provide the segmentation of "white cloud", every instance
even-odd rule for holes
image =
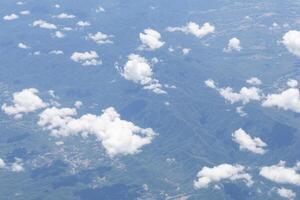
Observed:
[[[251,77],[250,79],[246,80],[247,83],[251,85],[261,85],[262,83],[262,81],[256,77]]]
[[[215,27],[211,25],[211,24],[207,22],[205,23],[200,27],[197,23],[193,22],[189,22],[185,25],[187,26],[179,27],[169,27],[168,26],[167,31],[171,32],[180,31],[185,33],[186,34],[191,34],[199,38],[201,38],[211,33],[214,33],[215,29]]]
[[[76,17],[77,16],[65,13],[61,13],[61,14],[54,16],[55,18],[62,19],[72,19]]]
[[[277,188],[277,190],[276,190],[279,196],[285,198],[289,200],[291,200],[295,199],[296,195],[292,190],[281,187],[282,188]]]
[[[251,101],[257,101],[261,100],[262,96],[261,93],[262,93],[260,89],[256,87],[242,87],[239,92],[234,92],[232,88],[231,87],[219,88],[216,86],[214,81],[210,79],[209,79],[205,81],[206,86],[213,89],[217,90],[221,96],[232,104],[234,103],[241,102],[242,104],[246,104],[250,102]]]
[[[53,108],[48,108],[41,113],[38,125],[49,131],[54,136],[67,136],[80,134],[84,136],[93,135],[100,141],[108,154],[111,157],[118,155],[128,155],[138,153],[144,145],[150,144],[156,133],[150,128],[141,128],[128,121],[120,119],[120,116],[112,106],[102,111],[102,114],[98,116],[89,113],[84,115],[79,118],[75,118],[77,111],[73,108],[61,108],[51,107]]]
[[[41,20],[37,20],[33,22],[33,27],[39,27],[45,29],[57,29],[57,26],[53,24],[52,24],[40,19]]]
[[[101,12],[105,12],[105,10],[102,6],[98,6],[95,11],[98,13]]]
[[[19,14],[23,15],[27,15],[31,14],[29,10],[24,10],[19,12],[21,13]]]
[[[28,47],[27,45],[23,43],[19,43],[18,46],[19,48],[24,49],[29,49],[29,45]]]
[[[263,142],[260,138],[256,137],[253,138],[249,135],[242,129],[240,128],[233,133],[232,136],[233,141],[239,144],[240,151],[241,150],[246,150],[252,152],[256,154],[263,154],[267,151],[263,148],[267,146],[267,144]]]
[[[223,96],[224,99],[228,101],[232,104],[237,102],[241,102],[244,104],[246,104],[250,102],[251,101],[257,101],[261,99],[261,95],[260,94],[261,92],[259,88],[253,87],[248,87],[250,88],[245,87],[241,88],[241,89],[238,93],[233,91],[234,90],[230,87],[225,87],[227,88],[220,88],[219,91],[220,95]]]
[[[50,54],[61,55],[65,53],[61,50],[53,50],[49,52]]]
[[[77,26],[84,27],[92,25],[89,23],[91,22],[85,21],[78,21],[77,24]]]
[[[298,86],[298,81],[294,79],[289,79],[287,82],[287,84],[288,86],[293,88]]]
[[[48,105],[47,104],[43,102],[43,100],[36,94],[38,94],[38,90],[34,88],[30,88],[28,89],[24,89],[21,91],[13,94],[13,98],[12,103],[14,104],[10,106],[5,103],[1,107],[4,112],[8,115],[12,115],[16,118],[22,118],[23,114],[26,113],[33,112],[39,109],[44,108]]]
[[[98,32],[94,34],[89,33],[91,34],[88,34],[87,38],[85,39],[89,39],[93,41],[98,44],[110,44],[114,42],[109,38],[113,38],[111,37],[113,36],[105,34],[101,32]]]
[[[206,86],[210,88],[215,89],[216,87],[214,80],[210,79],[209,79],[204,82]]]
[[[16,158],[16,161],[12,164],[11,169],[11,171],[16,172],[23,172],[25,170],[23,166],[22,160],[18,158]]]
[[[74,105],[77,109],[81,107],[83,103],[80,101],[76,101]]]
[[[283,38],[282,39],[282,43],[285,45],[289,52],[299,57],[300,57],[300,31],[292,30],[284,34]]]
[[[4,168],[6,165],[3,159],[0,158],[0,168]]]
[[[166,93],[163,89],[161,83],[160,85],[159,81],[153,78],[153,72],[151,67],[149,63],[146,58],[140,56],[135,54],[131,54],[128,56],[128,60],[125,65],[121,73],[124,78],[140,84],[144,86],[144,89],[148,89],[151,90],[156,93],[161,94]]]
[[[139,34],[139,37],[142,43],[146,48],[150,50],[154,50],[160,48],[164,45],[164,42],[161,41],[161,34],[155,30],[148,28],[149,29],[145,29],[144,32]]]
[[[227,164],[225,163],[211,168],[207,167],[203,167],[201,171],[198,172],[197,177],[198,179],[194,181],[194,187],[198,189],[205,188],[207,188],[210,184],[219,182],[225,180],[235,181],[236,180],[241,180],[245,181],[248,186],[249,184],[249,186],[253,184],[252,178],[249,174],[245,172],[245,167],[240,165],[233,165]]]
[[[247,113],[242,109],[245,107],[241,106],[239,106],[236,108],[236,112],[242,117],[248,116],[247,115]]]
[[[297,165],[294,167],[288,167],[284,166],[287,164],[284,161],[280,161],[279,163],[275,165],[262,167],[259,174],[265,178],[271,181],[278,183],[285,184],[289,184],[300,185],[300,174],[296,171],[300,169],[299,168]]]
[[[285,110],[290,110],[296,112],[300,112],[300,101],[299,90],[296,88],[290,88],[286,90],[285,90],[280,93],[276,94],[271,94],[267,95],[266,99],[263,101],[262,106],[267,107],[276,107],[281,108]]]
[[[65,36],[65,34],[60,31],[56,31],[53,35],[54,37],[59,38],[64,38]]]
[[[186,55],[190,53],[191,49],[189,48],[183,48],[182,51],[183,55]]]
[[[4,20],[9,21],[14,20],[19,18],[19,16],[13,13],[14,14],[7,15],[3,17]]]
[[[80,63],[84,66],[92,66],[101,65],[102,63],[102,62],[97,53],[98,52],[92,51],[88,52],[74,52],[70,58],[72,60],[75,62]]]
[[[240,44],[240,40],[239,39],[234,37],[235,38],[231,38],[228,43],[227,47],[222,50],[225,52],[230,52],[235,50],[236,51],[241,51],[242,48]]]

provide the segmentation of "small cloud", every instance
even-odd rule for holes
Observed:
[[[72,60],[75,62],[80,63],[84,66],[92,66],[101,65],[102,63],[102,62],[97,53],[98,52],[92,51],[88,52],[74,52],[70,58]]]
[[[49,52],[49,54],[62,55],[65,53],[61,50],[53,50]]]
[[[227,47],[222,50],[225,52],[240,51],[241,51],[242,48],[240,44],[240,40],[238,38],[234,37],[235,38],[231,38],[228,43]]]
[[[294,88],[298,86],[298,81],[294,79],[290,79],[287,81],[287,85],[292,88]]]
[[[299,170],[299,166],[297,165],[293,167],[288,167],[286,166],[286,162],[282,161],[281,160],[278,164],[269,166],[265,166],[261,168],[259,174],[265,178],[269,180],[277,183],[284,184],[300,185],[300,175],[297,171]]]
[[[33,27],[39,27],[45,29],[57,29],[57,26],[53,24],[47,22],[43,20],[37,20],[33,22]]]
[[[60,31],[56,31],[53,35],[53,37],[60,38],[64,38],[65,36],[65,34]]]
[[[264,149],[267,145],[267,144],[263,142],[260,138],[256,137],[253,138],[249,135],[242,129],[241,128],[237,130],[232,134],[232,140],[238,144],[239,144],[240,151],[241,150],[246,150],[256,154],[265,154],[266,150]]]
[[[256,77],[251,77],[250,79],[246,80],[247,83],[251,85],[261,85],[262,83],[262,81]]]
[[[284,34],[284,36],[282,38],[282,42],[288,50],[291,53],[299,57],[300,57],[300,31],[292,30]]]
[[[296,195],[292,190],[282,187],[281,188],[277,188],[276,190],[279,196],[286,199],[290,200],[294,200],[296,196]]]
[[[179,27],[169,27],[168,26],[167,31],[171,32],[175,32],[178,31],[182,32],[186,34],[191,34],[199,38],[201,38],[211,33],[214,33],[215,29],[215,27],[211,25],[211,24],[207,22],[205,23],[200,27],[197,23],[193,22],[189,22],[185,25],[187,26]]]
[[[23,114],[26,113],[33,112],[39,109],[44,108],[48,105],[36,94],[38,94],[38,90],[34,88],[30,88],[26,89],[23,89],[21,92],[14,92],[12,101],[13,105],[8,106],[5,102],[1,107],[4,112],[8,115],[12,115],[17,119],[22,118]]]
[[[158,94],[163,94],[167,93],[163,90],[162,86],[163,87],[158,80],[153,78],[153,72],[150,64],[147,60],[147,59],[136,54],[131,54],[128,56],[128,60],[122,70],[121,74],[126,80],[130,80],[136,83],[143,85],[143,88],[146,89],[150,90]]]
[[[21,13],[19,14],[24,15],[30,15],[31,14],[29,10],[24,10],[19,12]]]
[[[245,172],[245,167],[240,165],[232,165],[225,163],[226,164],[221,164],[217,166],[211,167],[213,168],[205,167],[204,167],[198,172],[197,177],[198,179],[194,181],[194,186],[196,189],[200,189],[207,188],[210,184],[217,183],[223,180],[232,180],[230,181],[243,180],[249,186],[253,184],[252,178],[249,174]]]
[[[113,36],[105,34],[101,32],[96,32],[98,33],[92,34],[91,33],[85,38],[91,40],[100,45],[101,44],[111,44],[114,42],[111,39]]]
[[[149,29],[145,29],[144,32],[140,33],[139,36],[140,39],[143,45],[141,48],[143,49],[145,48],[150,50],[154,50],[160,48],[164,45],[164,42],[161,41],[161,34],[155,30],[153,29],[147,28]]]
[[[190,53],[191,49],[189,48],[183,48],[182,51],[183,55],[186,55]]]
[[[23,43],[19,43],[18,46],[19,48],[24,49],[29,49],[30,47]]]
[[[14,20],[19,18],[19,16],[13,13],[14,14],[7,15],[3,17],[4,20],[9,21]]]
[[[91,25],[90,22],[86,21],[78,21],[77,24],[77,26],[84,27],[90,26]]]
[[[61,13],[61,14],[54,16],[55,18],[62,19],[72,19],[76,17],[77,16],[65,13]]]

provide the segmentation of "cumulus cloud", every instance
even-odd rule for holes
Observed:
[[[75,15],[73,15],[65,13],[61,13],[61,14],[54,16],[55,18],[62,19],[71,19],[75,18]]]
[[[101,32],[96,32],[98,33],[92,34],[91,33],[85,38],[91,40],[100,45],[101,44],[110,44],[114,42],[111,40],[112,36],[110,35],[105,34]]]
[[[282,93],[275,94],[271,94],[267,95],[265,100],[263,101],[262,106],[267,107],[276,107],[281,108],[285,110],[290,110],[296,112],[300,112],[300,101],[299,90],[296,88],[288,88],[288,89],[281,92]]]
[[[221,96],[232,104],[234,103],[241,102],[242,104],[246,104],[250,102],[251,101],[258,101],[262,99],[261,91],[259,88],[255,87],[242,87],[239,92],[234,92],[232,88],[231,87],[219,88],[217,87],[215,83],[212,79],[209,79],[204,82],[207,87],[217,90]]]
[[[22,91],[14,93],[12,101],[13,105],[7,105],[5,102],[1,107],[4,112],[8,115],[12,115],[16,118],[22,118],[23,114],[26,113],[33,112],[39,109],[44,108],[48,105],[36,94],[38,94],[38,90],[34,88],[29,88],[27,89],[23,89]]]
[[[186,55],[190,53],[191,49],[189,48],[183,48],[182,51],[183,55]]]
[[[288,86],[293,88],[298,86],[298,81],[294,79],[289,79],[287,82],[287,84]]]
[[[282,188],[277,188],[276,190],[279,196],[283,198],[285,198],[289,200],[291,200],[295,199],[296,195],[292,190],[284,188],[285,187],[280,187]]]
[[[267,151],[264,148],[268,145],[260,139],[261,138],[255,137],[253,138],[249,135],[242,129],[240,128],[233,133],[232,136],[233,141],[240,145],[239,146],[240,150],[246,150],[252,152],[256,154],[263,154]]]
[[[252,77],[247,80],[246,81],[248,84],[253,85],[261,85],[262,83],[262,81],[256,77]]]
[[[261,92],[259,88],[253,87],[248,87],[250,88],[245,87],[241,88],[239,92],[234,92],[232,88],[231,87],[227,87],[225,88],[220,88],[219,91],[220,95],[226,100],[230,102],[232,104],[237,102],[241,102],[244,104],[246,104],[250,102],[251,101],[257,101],[261,99],[260,92]]]
[[[90,22],[86,21],[78,21],[77,24],[77,26],[82,27],[86,27],[91,25]]]
[[[48,53],[50,54],[61,55],[65,53],[61,50],[53,50]]]
[[[242,48],[240,44],[240,40],[238,38],[234,37],[235,38],[231,38],[228,43],[227,47],[222,50],[225,52],[240,51],[241,51]]]
[[[261,168],[259,174],[265,178],[271,181],[282,184],[287,184],[300,185],[300,175],[297,171],[299,170],[299,166],[289,167],[287,167],[285,162],[284,161],[280,161],[278,164],[270,166],[265,166]]]
[[[215,89],[216,87],[214,80],[210,79],[209,79],[204,82],[206,86],[210,88]]]
[[[6,164],[3,159],[0,158],[0,168],[4,168],[6,165]]]
[[[43,20],[40,19],[33,22],[33,27],[39,27],[45,29],[57,29],[57,26],[53,24],[47,22]]]
[[[205,188],[207,188],[210,184],[217,183],[224,180],[231,180],[229,181],[241,180],[245,181],[248,186],[252,185],[253,183],[251,175],[245,172],[245,167],[240,165],[232,165],[225,163],[211,168],[207,167],[204,167],[198,172],[197,177],[198,179],[194,181],[194,187],[198,189]]]
[[[17,159],[16,162],[13,163],[11,167],[11,171],[16,172],[23,172],[25,170],[23,166],[23,162],[22,164],[21,159]]]
[[[283,39],[282,37],[282,42],[288,50],[291,53],[299,57],[300,57],[300,31],[292,30],[284,34]]]
[[[54,37],[59,38],[64,38],[65,36],[65,34],[60,31],[56,31],[53,35]]]
[[[80,101],[76,101],[74,105],[76,108],[79,108],[84,104]]]
[[[19,48],[24,49],[29,49],[29,45],[28,47],[27,45],[23,43],[19,43],[18,46]]]
[[[21,13],[19,14],[24,15],[30,15],[32,13],[28,10],[24,10],[19,12]]]
[[[3,20],[9,21],[14,20],[19,18],[19,16],[13,13],[13,14],[7,15],[6,14],[3,18]]]
[[[98,52],[92,51],[88,52],[74,52],[70,58],[72,60],[75,62],[82,64],[84,66],[92,66],[101,65],[102,63],[102,62],[97,53]]]
[[[154,50],[160,48],[165,44],[163,43],[165,42],[161,41],[161,34],[155,30],[153,29],[147,28],[149,29],[145,29],[144,32],[140,33],[139,36],[140,39],[143,45],[142,49],[143,48],[145,48],[145,47],[150,50]]]
[[[163,87],[159,82],[159,81],[153,78],[153,72],[150,64],[147,60],[147,59],[136,54],[131,54],[128,56],[128,60],[122,70],[121,75],[126,79],[142,85],[144,86],[144,89],[148,89],[158,94],[162,94],[167,93],[163,90],[162,86]]]
[[[131,122],[121,119],[120,116],[112,106],[102,111],[101,115],[86,114],[76,119],[77,111],[73,108],[60,108],[52,107],[44,110],[39,116],[38,125],[44,129],[50,131],[50,134],[54,136],[67,136],[80,134],[84,136],[94,135],[102,144],[109,156],[124,155],[134,154],[140,152],[142,147],[145,145],[150,144],[156,133],[150,128],[142,128],[137,126]]]
[[[197,23],[193,22],[188,22],[185,26],[181,27],[169,27],[168,26],[167,31],[171,32],[180,31],[186,34],[191,34],[199,38],[201,38],[211,33],[214,33],[215,29],[215,27],[211,25],[211,24],[207,22],[205,23],[200,27]]]

